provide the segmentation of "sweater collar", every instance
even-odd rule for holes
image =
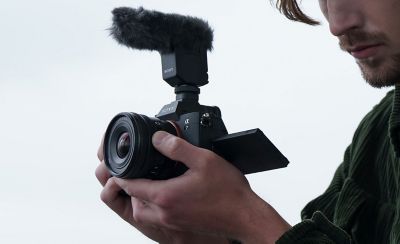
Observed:
[[[394,94],[392,110],[390,117],[389,124],[389,133],[390,139],[397,157],[400,157],[400,85],[396,85],[395,87]]]

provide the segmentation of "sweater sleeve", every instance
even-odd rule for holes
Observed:
[[[306,205],[302,212],[302,217],[303,221],[294,226],[282,236],[276,243],[279,244],[314,244],[351,244],[351,236],[341,228],[333,223],[335,207],[339,198],[339,195],[342,190],[344,185],[347,184],[346,180],[348,168],[348,163],[351,147],[348,147],[345,154],[343,163],[339,166],[335,173],[334,177],[326,191],[321,195]]]
[[[325,216],[322,212],[316,211],[310,219],[306,219],[301,222],[293,227],[280,238],[275,244],[351,244],[351,238],[345,231],[331,223]]]

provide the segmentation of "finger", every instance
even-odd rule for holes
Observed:
[[[158,227],[162,226],[161,209],[160,211],[159,207],[153,204],[134,197],[131,198],[133,220],[134,220],[136,224],[140,225],[151,226],[158,226]]]
[[[104,145],[104,135],[103,135],[100,146],[99,147],[97,152],[97,156],[100,161],[103,161],[104,159],[103,149]]]
[[[119,185],[119,187],[123,189],[129,196],[137,198],[149,202],[162,205],[165,200],[159,198],[164,198],[163,196],[166,191],[165,189],[168,184],[164,180],[164,182],[150,180],[144,179],[126,180],[126,179],[115,178],[115,183]]]
[[[121,189],[118,184],[115,183],[114,178],[110,178],[105,185],[104,189],[101,193],[101,200],[122,218],[126,221],[130,223],[132,223],[133,218],[132,213],[131,201],[130,197],[123,194],[121,194]]]
[[[108,170],[103,160],[97,167],[95,171],[95,174],[99,182],[104,186],[108,180],[111,176],[111,175]]]
[[[195,168],[200,166],[205,161],[204,159],[212,155],[210,151],[194,146],[188,142],[183,139],[170,134],[164,131],[158,131],[153,135],[152,139],[154,147],[164,155],[169,158],[183,163],[190,168]]]

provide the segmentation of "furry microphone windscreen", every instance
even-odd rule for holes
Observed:
[[[204,48],[210,51],[212,50],[213,32],[208,23],[198,18],[188,16],[184,16],[176,14],[167,14],[155,11],[146,10],[141,7],[136,9],[127,7],[121,7],[113,10],[113,23],[110,29],[112,37],[121,44],[134,49],[158,51],[163,54],[172,52],[176,49],[181,48],[189,50],[195,50],[200,48]]]

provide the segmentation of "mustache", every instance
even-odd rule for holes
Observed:
[[[382,33],[374,32],[368,32],[361,30],[355,29],[350,31],[343,35],[339,36],[339,45],[341,50],[345,51],[357,45],[371,44],[384,43],[387,41],[387,37]]]

